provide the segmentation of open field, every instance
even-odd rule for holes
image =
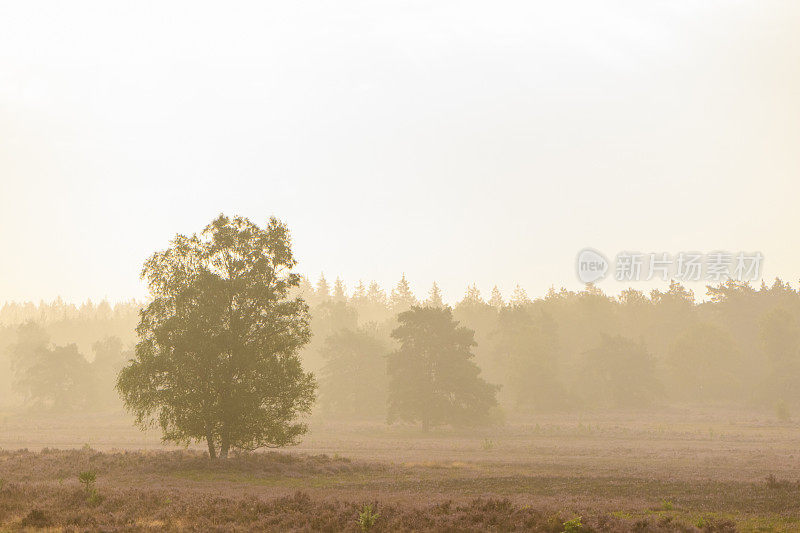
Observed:
[[[580,517],[585,530],[695,530],[800,531],[800,426],[792,423],[778,425],[768,413],[674,410],[657,414],[630,413],[541,416],[525,421],[512,420],[503,429],[476,432],[443,430],[424,435],[409,427],[388,428],[378,423],[324,423],[317,419],[303,444],[289,451],[241,455],[226,462],[210,463],[200,449],[183,450],[159,445],[157,432],[143,433],[131,428],[126,420],[106,417],[34,419],[9,414],[3,419],[0,446],[6,450],[0,457],[0,525],[8,529],[45,526],[70,530],[131,529],[357,530],[356,516],[365,503],[374,503],[380,515],[374,529],[528,530],[563,531],[565,521]],[[78,483],[78,473],[89,470],[98,473],[94,498]]]

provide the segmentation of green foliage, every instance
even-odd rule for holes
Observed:
[[[582,523],[582,517],[576,517],[563,523],[564,533],[578,533],[584,531],[584,527]]]
[[[487,438],[483,441],[482,445],[482,449],[485,451],[490,451],[495,448],[495,444],[493,440]]]
[[[78,474],[78,478],[79,482],[83,485],[86,492],[89,493],[94,487],[96,480],[96,471],[85,471]]]
[[[290,271],[295,265],[287,226],[273,217],[264,230],[245,218],[220,216],[199,235],[176,236],[168,249],[153,254],[144,265],[142,276],[146,279],[154,300],[142,310],[134,359],[120,373],[117,385],[127,408],[133,412],[140,427],[159,423],[166,441],[180,443],[206,441],[211,458],[226,457],[231,449],[252,449],[295,444],[308,427],[297,419],[310,411],[315,397],[315,377],[303,370],[297,353],[310,339],[308,307],[301,297],[290,297],[290,291],[298,286],[301,277]]]
[[[374,527],[376,520],[380,517],[380,513],[374,512],[374,508],[372,504],[365,504],[362,509],[358,514],[357,523],[362,531],[369,531]]]
[[[674,505],[672,501],[665,499],[663,499],[661,503],[660,509],[664,511],[670,511],[674,510]]]
[[[87,499],[87,503],[91,505],[96,505],[100,503],[103,499],[99,492],[96,488],[92,488],[88,493]]]
[[[497,386],[489,384],[479,376],[480,370],[472,360],[473,356],[471,349],[475,344],[473,331],[458,324],[453,318],[451,308],[414,307],[409,311],[397,315],[399,326],[392,333],[392,337],[400,342],[400,348],[389,355],[387,371],[389,375],[389,402],[388,423],[399,420],[422,423],[423,430],[445,424],[464,426],[486,424],[490,421],[491,410],[496,404]]]
[[[84,490],[86,494],[86,501],[91,505],[95,505],[101,502],[102,498],[99,492],[95,486],[97,476],[95,471],[84,471],[79,474],[78,479],[80,483],[84,486]]]

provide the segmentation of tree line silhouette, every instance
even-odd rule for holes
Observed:
[[[704,301],[696,303],[694,294],[678,283],[647,293],[630,288],[613,297],[592,284],[579,291],[552,289],[540,298],[531,298],[518,286],[507,302],[496,287],[485,299],[474,285],[452,307],[452,319],[473,332],[474,362],[486,384],[497,387],[498,402],[506,414],[593,408],[629,408],[675,404],[800,406],[800,389],[794,386],[800,375],[800,293],[781,279],[759,287],[733,281],[707,287]],[[141,302],[67,304],[60,300],[49,303],[6,303],[0,310],[0,402],[42,410],[118,410],[120,403],[114,385],[118,372],[132,356]],[[399,350],[401,340],[391,334],[398,326],[398,315],[415,307],[447,308],[435,283],[425,298],[417,298],[404,276],[389,292],[374,282],[348,290],[340,280],[331,283],[323,276],[315,283],[303,277],[295,290],[309,305],[312,340],[300,353],[305,368],[314,372],[319,382],[317,408],[324,416],[403,419],[391,405],[391,356]],[[490,411],[499,418],[499,408]]]
[[[507,302],[495,286],[486,299],[475,286],[468,287],[462,299],[452,306],[453,319],[474,332],[475,361],[487,382],[501,386],[497,397],[507,414],[591,408],[632,408],[687,404],[773,407],[778,404],[800,405],[800,390],[793,385],[800,376],[800,292],[778,278],[771,284],[762,283],[759,287],[731,280],[708,287],[705,300],[697,303],[694,293],[676,281],[648,293],[630,288],[613,297],[592,284],[579,291],[551,288],[543,297],[531,299],[519,285]],[[388,294],[376,284],[358,284],[350,296],[338,278],[331,288],[324,276],[314,286],[306,279],[300,289],[311,305],[313,341],[306,351],[306,362],[320,374],[320,408],[331,415],[347,414],[359,417],[384,414],[388,390],[385,360],[397,344],[390,334],[397,324],[396,315],[414,306],[445,307],[438,285],[434,283],[425,299],[417,300],[404,276]]]

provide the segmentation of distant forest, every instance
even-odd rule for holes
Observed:
[[[611,297],[592,284],[577,292],[552,289],[541,298],[531,298],[518,286],[509,302],[504,300],[496,287],[486,299],[473,285],[453,308],[454,319],[475,332],[474,359],[486,381],[500,386],[498,397],[504,415],[596,408],[638,408],[688,404],[761,406],[787,413],[800,405],[800,293],[779,279],[759,287],[732,281],[708,287],[704,302],[695,303],[695,295],[677,282],[648,294],[631,288]],[[42,411],[121,410],[121,404],[114,388],[117,372],[133,354],[140,302],[71,305],[58,300],[51,303],[6,303],[0,311],[0,403],[7,408],[23,407]],[[311,309],[313,340],[302,351],[303,362],[319,379],[317,412],[331,418],[386,418],[387,355],[397,348],[390,332],[397,327],[397,315],[413,306],[445,306],[436,283],[422,302],[415,296],[404,276],[388,293],[376,283],[358,285],[349,292],[340,280],[330,283],[323,276],[314,284],[305,278],[299,290]]]

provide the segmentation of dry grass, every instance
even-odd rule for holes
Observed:
[[[373,465],[320,456],[304,457],[280,454],[253,454],[223,462],[211,462],[201,454],[189,452],[142,453],[111,453],[47,450],[41,453],[9,452],[1,454],[0,471],[8,480],[0,492],[0,524],[6,528],[55,528],[67,530],[156,530],[357,531],[356,516],[365,502],[373,503],[380,514],[374,531],[442,530],[457,531],[563,531],[565,522],[577,514],[516,503],[509,498],[491,497],[463,498],[466,493],[459,477],[442,476],[442,469],[394,467],[381,464]],[[623,516],[587,510],[580,520],[584,531],[690,531],[696,529],[672,516],[658,513],[642,517]],[[368,499],[359,488],[358,479],[367,480],[363,488],[387,482],[390,490],[408,490],[404,482],[394,486],[391,480],[397,473],[408,480],[427,478],[417,489],[416,502],[382,498]],[[98,497],[92,498],[77,483],[77,473],[88,467],[98,472]],[[457,501],[425,502],[428,488],[460,496]],[[708,531],[734,531],[732,522],[713,517],[703,528]],[[308,482],[328,480],[317,489],[287,491],[293,478]],[[519,477],[504,481],[522,491],[547,491],[548,479],[541,486],[525,485]],[[272,491],[253,490],[252,481],[282,478],[286,483],[270,483]],[[590,486],[581,488],[589,494],[596,490]],[[196,473],[203,473],[202,481],[195,481]]]
[[[82,441],[101,442],[105,452],[84,448],[46,420],[10,419],[0,435],[0,442],[18,442],[38,451],[0,451],[0,528],[46,527],[69,530],[329,530],[357,530],[356,517],[365,504],[372,503],[380,514],[374,530],[506,531],[511,530],[564,531],[564,522],[579,517],[584,531],[724,531],[729,530],[800,531],[800,463],[796,446],[800,429],[790,424],[781,425],[757,413],[695,412],[680,412],[539,417],[535,420],[513,421],[504,429],[486,432],[443,431],[423,436],[413,428],[387,428],[377,423],[316,423],[312,432],[298,451],[243,454],[224,462],[212,462],[199,450],[111,451],[115,448],[157,448],[154,441],[140,447],[127,442],[128,427],[112,419],[111,430],[96,434],[89,420],[81,432]],[[96,471],[98,498],[90,498],[77,481],[79,471]],[[76,448],[59,450],[35,446],[46,441]],[[77,433],[79,420],[59,421]]]

